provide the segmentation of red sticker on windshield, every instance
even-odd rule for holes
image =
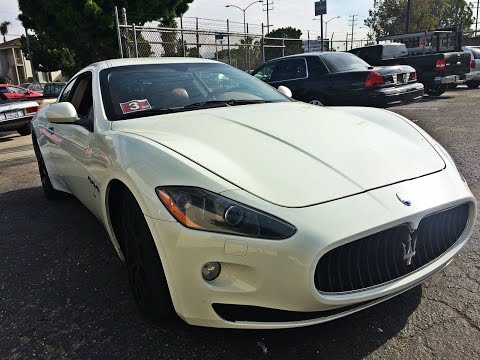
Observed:
[[[120,104],[123,114],[126,114],[139,111],[143,111],[151,109],[151,106],[146,98],[141,100],[132,100],[127,102],[121,103]]]

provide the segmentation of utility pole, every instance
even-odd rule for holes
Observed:
[[[406,33],[408,33],[410,32],[410,28],[411,12],[411,0],[408,0],[407,3],[407,8],[406,25]]]
[[[263,11],[266,12],[267,22],[266,28],[267,28],[266,34],[268,34],[270,31],[270,27],[274,25],[270,25],[269,18],[269,12],[274,10],[273,6],[274,4],[273,0],[264,0],[263,5]]]
[[[351,33],[351,49],[353,49],[354,30],[354,26],[355,26],[357,21],[356,17],[358,17],[358,14],[354,14],[356,15],[352,15],[348,16],[351,17],[351,20],[349,20],[351,23],[352,28]]]
[[[479,12],[480,0],[477,0],[477,5],[476,18],[475,35],[476,37],[478,34],[478,30],[479,16]]]

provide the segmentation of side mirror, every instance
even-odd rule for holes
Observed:
[[[292,98],[293,95],[291,91],[288,87],[284,86],[279,86],[278,89],[279,92],[284,95],[290,98]]]
[[[47,111],[46,116],[49,122],[54,123],[73,123],[80,119],[79,118],[76,110],[72,104],[68,102],[62,102],[60,103],[55,103],[50,106]]]

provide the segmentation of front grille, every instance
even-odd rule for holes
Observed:
[[[469,213],[469,204],[465,204],[428,216],[421,220],[417,230],[413,231],[406,225],[397,226],[352,242],[333,249],[323,256],[317,265],[315,275],[315,286],[320,292],[335,293],[359,290],[389,282],[411,273],[433,261],[444,253],[455,244],[462,234],[467,224]]]

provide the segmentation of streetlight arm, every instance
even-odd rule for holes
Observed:
[[[224,7],[234,7],[242,11],[243,11],[245,10],[239,7],[240,6],[232,5],[227,5]]]
[[[248,5],[244,10],[245,11],[251,6],[257,3],[263,3],[263,0],[258,0],[256,1],[255,1]]]

